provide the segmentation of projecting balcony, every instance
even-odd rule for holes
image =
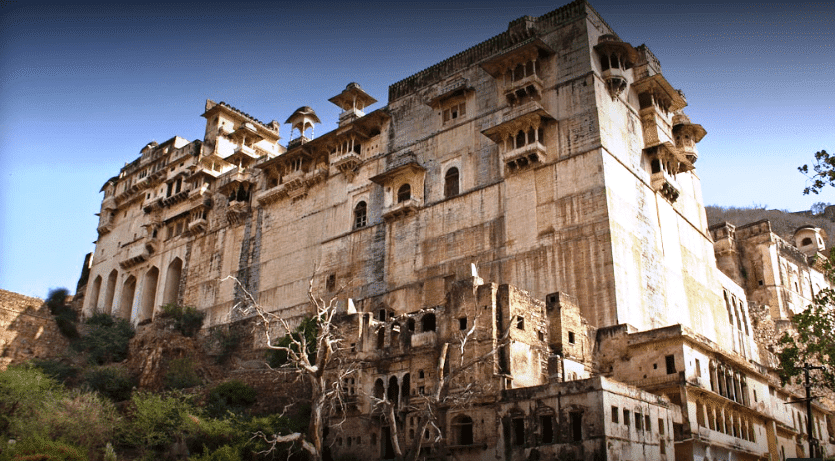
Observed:
[[[159,246],[159,239],[155,237],[152,237],[145,240],[145,247],[148,253],[151,254],[155,253],[158,250]]]
[[[181,202],[187,199],[189,195],[189,190],[181,190],[181,191],[170,196],[162,199],[160,203],[162,207],[169,207],[176,204]]]
[[[146,246],[141,242],[135,242],[126,249],[126,254],[119,262],[120,266],[125,269],[132,267],[145,261],[149,258],[150,254]]]
[[[534,165],[544,162],[546,158],[546,147],[538,142],[532,142],[521,147],[513,149],[504,153],[502,157],[506,167],[505,172],[507,174],[513,173]]]
[[[242,156],[254,160],[260,158],[259,154],[258,154],[254,148],[242,144],[235,147],[233,151],[232,157]]]
[[[518,80],[508,83],[505,89],[505,95],[509,103],[513,104],[517,101],[528,98],[537,99],[541,96],[543,85],[541,79],[536,75],[530,75]]]
[[[666,143],[673,143],[671,120],[671,114],[663,111],[659,106],[652,105],[652,106],[641,109],[639,113],[640,115],[644,140],[644,147],[647,148]]]
[[[113,217],[101,220],[99,225],[97,228],[98,235],[101,236],[106,234],[110,232],[113,228],[113,220],[112,218]]]
[[[292,198],[300,196],[307,192],[307,182],[305,178],[305,173],[301,170],[297,170],[286,175],[283,179],[286,193]]]
[[[680,195],[681,189],[673,177],[664,170],[651,174],[651,183],[653,190],[662,194],[666,199],[672,203],[674,203]]]
[[[347,175],[352,173],[362,162],[360,154],[353,152],[346,152],[332,157],[331,163],[335,167],[342,173]]]
[[[255,198],[258,203],[262,205],[267,205],[276,201],[287,195],[286,187],[285,184],[280,184],[271,188],[256,194]]]
[[[602,71],[601,75],[602,79],[606,82],[608,90],[613,100],[626,89],[628,82],[625,75],[625,71],[620,68],[615,67]]]
[[[413,214],[419,209],[419,202],[413,198],[408,199],[392,205],[383,210],[382,218],[386,221],[392,221],[408,215]]]
[[[196,218],[189,221],[188,225],[188,229],[190,233],[197,233],[201,232],[205,230],[207,226],[207,220],[201,217],[200,218]]]
[[[433,331],[426,331],[428,332],[416,333],[411,335],[411,346],[412,348],[425,346],[432,347],[436,346],[437,338],[437,332]]]
[[[102,201],[102,210],[112,210],[116,208],[117,207],[115,198],[113,196],[109,196]]]
[[[162,207],[162,203],[163,197],[157,197],[152,199],[146,200],[143,206],[143,211],[146,213],[150,213]]]

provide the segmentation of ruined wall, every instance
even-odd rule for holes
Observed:
[[[48,308],[41,299],[26,296],[0,289],[0,370],[5,370],[10,364],[19,364],[34,358],[42,359],[60,356],[69,346],[69,341],[60,332],[55,321]]]

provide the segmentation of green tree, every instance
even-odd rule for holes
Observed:
[[[806,176],[810,182],[808,186],[804,189],[803,194],[807,195],[811,193],[819,194],[820,190],[827,186],[835,186],[835,157],[824,150],[820,150],[814,154],[814,161],[811,165],[812,174],[810,174],[810,164],[804,164],[797,169]]]

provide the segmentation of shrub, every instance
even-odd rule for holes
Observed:
[[[135,379],[131,375],[127,369],[119,366],[103,366],[89,369],[84,375],[84,383],[92,389],[113,401],[118,402],[128,400],[135,384]]]
[[[4,450],[0,456],[0,460],[4,461],[8,460],[17,461],[86,461],[87,457],[83,449],[72,445],[62,441],[52,440],[48,438],[40,436],[32,436],[21,439],[7,450]]]
[[[194,361],[189,357],[174,359],[169,361],[164,381],[165,386],[170,389],[183,389],[193,387],[199,385],[201,381],[200,377],[196,373]]]
[[[186,440],[189,452],[194,454],[201,453],[205,455],[226,446],[241,445],[253,435],[245,432],[241,426],[240,422],[234,418],[226,419],[199,418],[195,416],[190,416],[187,421],[187,429],[189,434]]]
[[[31,362],[33,366],[39,369],[47,376],[59,382],[66,384],[74,382],[79,373],[79,369],[71,364],[59,360],[43,359],[33,359]]]
[[[80,338],[75,345],[76,349],[88,353],[88,362],[100,365],[112,362],[120,362],[127,358],[130,340],[134,335],[134,328],[127,319],[117,319],[105,314],[94,314],[86,323],[90,328],[87,334]]]
[[[231,380],[218,385],[212,389],[207,398],[206,410],[209,415],[217,418],[221,418],[225,416],[230,412],[234,414],[242,414],[257,401],[257,393],[255,389],[248,385],[238,380]]]
[[[186,418],[195,411],[189,397],[180,393],[157,394],[146,392],[136,392],[131,397],[131,402],[129,408],[129,416],[117,429],[117,439],[122,445],[144,449],[158,450],[172,443],[184,434],[187,426]]]
[[[174,326],[184,337],[194,337],[201,327],[205,317],[205,313],[199,311],[195,308],[190,306],[182,306],[172,303],[162,306],[162,318],[169,318],[174,320]]]
[[[11,367],[0,375],[0,432],[22,440],[35,437],[49,438],[55,440],[60,439],[88,450],[101,449],[111,436],[118,419],[114,406],[94,393],[77,391],[68,392],[53,380],[45,376],[43,372],[33,367]]]
[[[242,459],[238,449],[229,446],[229,445],[225,445],[213,451],[206,450],[202,455],[190,457],[190,460],[197,461],[241,461]]]

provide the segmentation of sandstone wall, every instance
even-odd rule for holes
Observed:
[[[0,289],[0,370],[5,370],[9,365],[22,363],[33,358],[45,358],[58,356],[68,348],[69,342],[60,332],[54,319],[41,299],[26,296]]]

